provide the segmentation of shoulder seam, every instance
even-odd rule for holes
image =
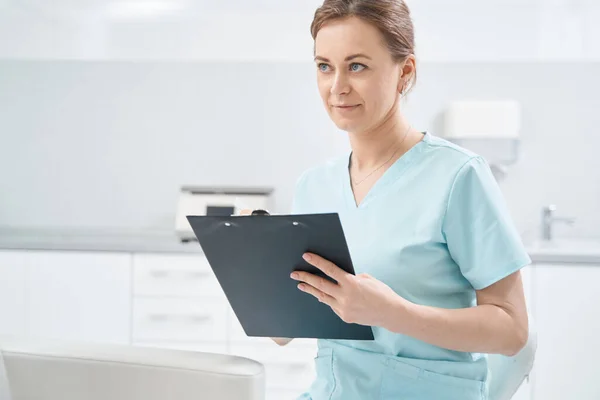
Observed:
[[[444,211],[444,215],[442,217],[441,223],[442,231],[442,235],[447,242],[444,231],[443,226],[444,228],[444,223],[446,219],[450,203],[451,198],[455,188],[455,186],[459,176],[465,167],[469,164],[475,159],[480,158],[480,156],[476,155],[471,155],[460,167],[457,171],[455,175],[446,200],[446,206]]]
[[[476,155],[466,149],[464,149],[459,147],[457,148],[446,143],[432,143],[430,140],[427,144],[432,147],[443,147],[454,151],[469,157],[469,160],[468,159],[467,162],[469,161],[473,158],[478,156]]]

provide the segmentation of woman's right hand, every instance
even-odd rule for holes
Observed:
[[[284,346],[291,342],[294,339],[290,338],[271,338],[274,342],[280,346]],[[251,215],[252,211],[251,209],[244,209],[240,210],[239,215]]]

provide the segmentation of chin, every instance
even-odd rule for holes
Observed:
[[[351,119],[339,118],[332,118],[332,119],[334,123],[339,129],[344,131],[349,132],[357,131],[360,127],[361,126],[360,121],[355,120]]]

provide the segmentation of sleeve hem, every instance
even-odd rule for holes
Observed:
[[[481,290],[486,288],[497,282],[518,271],[530,264],[531,264],[531,260],[529,256],[524,259],[516,260],[512,262],[506,270],[502,273],[493,277],[490,277],[486,279],[479,279],[475,282],[472,282],[472,286],[473,286],[475,290]]]

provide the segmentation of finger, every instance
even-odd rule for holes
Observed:
[[[324,278],[307,272],[301,271],[294,271],[291,275],[292,279],[304,282],[317,289],[335,298],[339,293],[341,289],[339,285],[328,280]]]
[[[251,209],[243,209],[239,211],[239,215],[251,215],[252,211]]]
[[[303,257],[306,261],[337,281],[339,283],[349,275],[346,271],[343,270],[333,263],[313,253],[304,253]]]
[[[337,303],[333,297],[317,289],[308,284],[304,283],[298,284],[298,289],[311,295],[321,302],[326,304],[333,308]]]

